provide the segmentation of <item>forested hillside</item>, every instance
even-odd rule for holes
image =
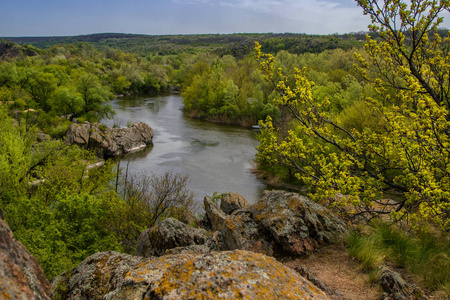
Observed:
[[[150,53],[164,55],[177,54],[181,52],[189,53],[212,52],[221,55],[229,54],[239,58],[252,53],[255,40],[261,42],[266,52],[274,53],[280,50],[285,50],[297,54],[309,52],[317,53],[331,49],[347,49],[357,46],[362,46],[365,39],[365,33],[357,33],[351,34],[322,36],[290,33],[278,34],[271,33],[265,34],[214,34],[192,35],[145,35],[110,33],[101,33],[88,35],[65,37],[5,37],[1,38],[15,43],[32,45],[41,49],[45,49],[60,44],[88,43],[103,51],[109,47],[121,50],[125,52],[134,53],[144,56]]]

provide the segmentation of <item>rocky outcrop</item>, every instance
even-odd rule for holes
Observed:
[[[136,251],[136,255],[147,257],[156,256],[160,256],[166,254],[167,250],[178,247],[183,247],[193,245],[200,245],[205,243],[206,239],[206,230],[191,227],[173,218],[168,218],[163,220],[160,224],[146,230],[141,233],[138,239]]]
[[[31,299],[40,300],[48,299],[51,291],[50,285],[41,267],[38,262],[27,250],[22,244],[15,239],[9,227],[3,218],[2,213],[0,209],[0,299],[20,299],[27,300]]]
[[[295,193],[291,193],[283,191],[266,191],[260,201],[253,206],[254,218],[261,226],[269,231],[274,239],[284,250],[293,254],[301,255],[312,251],[316,247],[322,244],[327,244],[336,239],[338,235],[347,232],[346,224],[339,218],[322,205],[316,203],[305,197]]]
[[[204,198],[204,206],[209,225],[214,231],[220,229],[223,225],[225,221],[229,216],[224,213],[216,203],[212,201],[210,197],[209,198],[208,196]]]
[[[330,243],[346,230],[346,224],[324,207],[299,194],[280,191],[266,191],[260,201],[251,206],[237,210],[224,220],[214,239],[215,247],[220,250],[242,249],[262,253],[268,255],[277,255],[286,254],[301,255],[309,253],[321,245]],[[215,213],[220,216],[220,211]]]
[[[144,149],[147,145],[152,143],[153,135],[154,137],[153,130],[147,124],[142,122],[133,124],[131,127],[119,128],[111,128],[99,125],[95,123],[84,122],[83,124],[72,123],[69,127],[66,133],[66,142],[70,144],[76,144],[80,146],[92,149],[97,149],[99,156],[106,158],[137,151]]]
[[[260,254],[238,250],[233,251],[215,252],[202,255],[188,255],[184,254],[168,255],[155,259],[150,259],[137,265],[139,260],[124,264],[123,261],[128,261],[130,256],[112,252],[98,253],[88,258],[73,271],[61,277],[55,284],[56,288],[53,294],[55,298],[59,297],[63,299],[102,299],[106,300],[127,299],[328,299],[326,295],[316,287],[297,273],[270,257]]]
[[[227,214],[231,214],[235,211],[242,208],[250,206],[249,202],[242,196],[237,193],[233,192],[231,193],[226,193],[221,195],[221,199],[220,208]]]

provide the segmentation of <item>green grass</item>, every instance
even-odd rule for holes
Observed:
[[[405,270],[416,277],[420,279],[422,285],[428,289],[440,291],[450,295],[450,237],[448,233],[416,232],[412,233],[401,230],[394,226],[390,226],[386,224],[375,224],[368,232],[362,233],[355,231],[348,235],[346,240],[350,255],[356,258],[360,262],[361,266],[369,275],[371,281],[377,281],[379,267],[383,264],[389,263]]]

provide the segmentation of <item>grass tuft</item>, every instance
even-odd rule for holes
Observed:
[[[428,231],[407,232],[391,225],[379,223],[374,225],[369,230],[363,233],[357,232],[353,232],[346,237],[349,254],[357,259],[360,263],[363,269],[368,273],[371,282],[377,281],[379,277],[378,270],[382,263],[388,263],[404,269],[411,274],[420,279],[422,285],[427,288],[444,294],[450,297],[450,237],[448,233],[432,233]]]

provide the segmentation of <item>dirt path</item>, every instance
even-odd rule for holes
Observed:
[[[344,297],[334,296],[330,296],[330,299],[373,300],[377,300],[381,298],[382,294],[382,288],[378,285],[370,285],[368,275],[360,271],[358,263],[349,256],[345,247],[336,245],[330,245],[319,250],[307,258],[297,259],[287,259],[282,261],[285,265],[294,268],[300,265],[308,268],[312,275],[318,278],[328,287],[341,293]]]

